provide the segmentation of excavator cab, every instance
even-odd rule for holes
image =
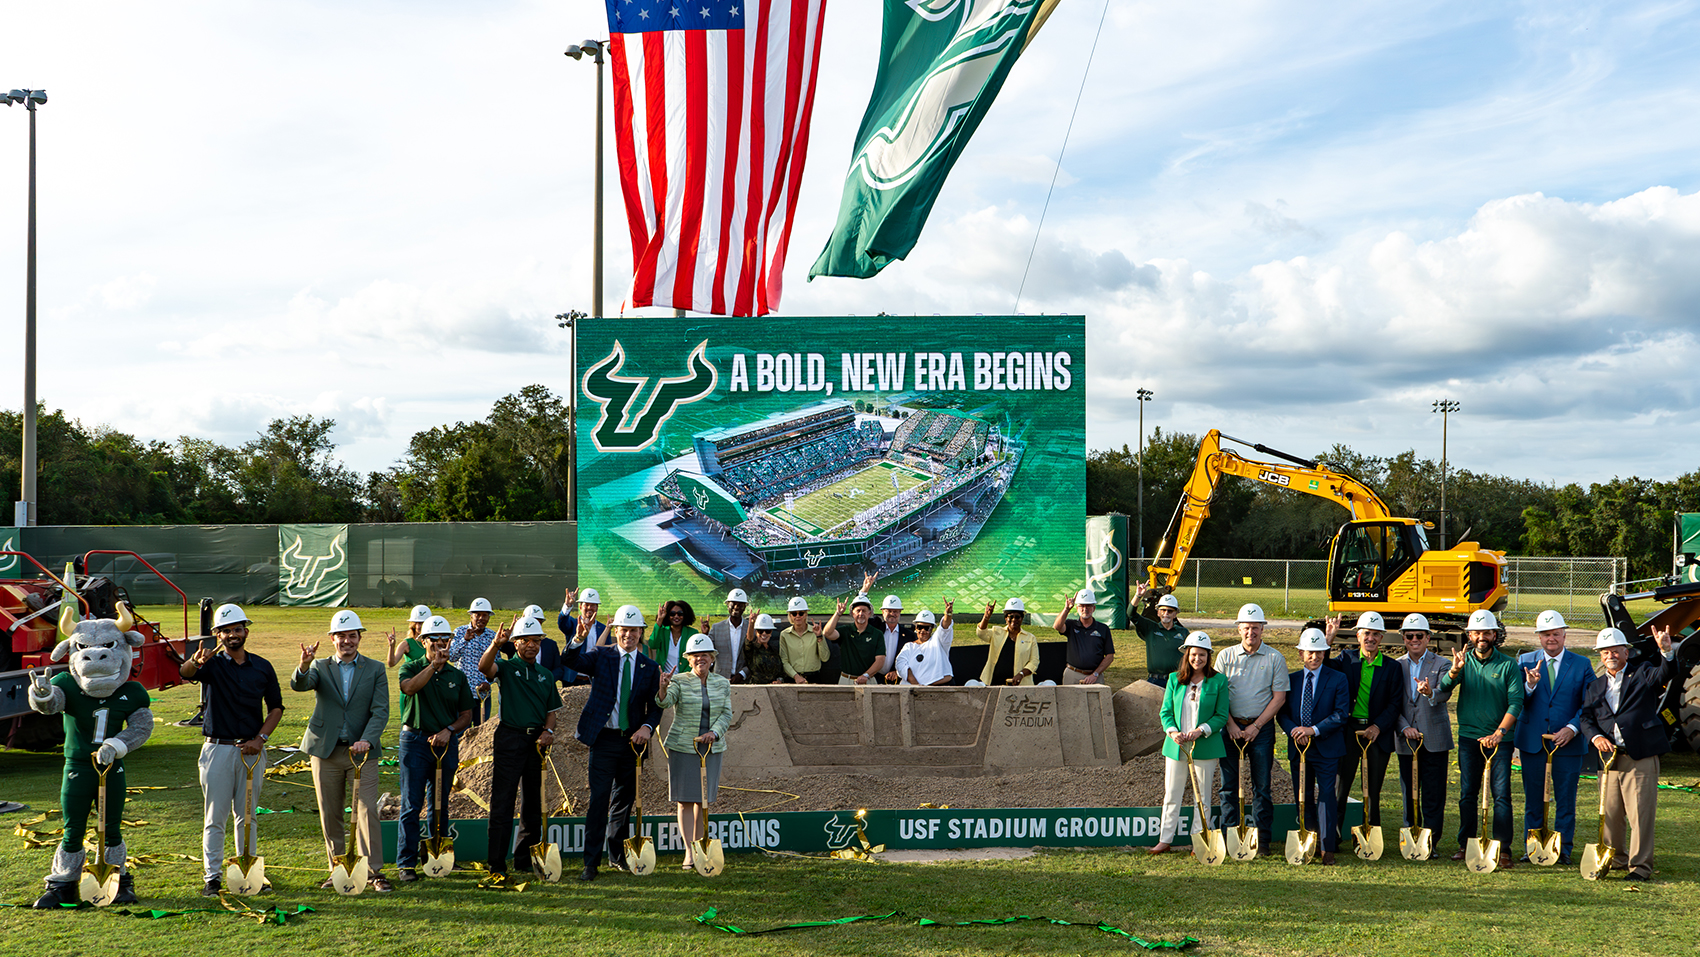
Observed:
[[[1348,522],[1340,528],[1332,546],[1328,577],[1329,596],[1334,601],[1387,602],[1389,586],[1414,565],[1428,547],[1421,525],[1411,520],[1404,521],[1380,519]]]

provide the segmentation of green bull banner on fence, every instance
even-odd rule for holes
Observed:
[[[1700,513],[1676,513],[1676,523],[1673,573],[1678,577],[1679,582],[1692,583],[1700,580]]]
[[[1128,516],[1120,512],[1088,517],[1086,521],[1086,587],[1094,592],[1097,602],[1095,617],[1116,630],[1130,627],[1127,549],[1129,544]]]
[[[1096,847],[1149,846],[1157,843],[1162,809],[1150,807],[1118,808],[959,809],[868,810],[864,827],[868,842],[892,850],[958,849],[1010,847]],[[772,812],[709,815],[708,836],[722,841],[726,851],[768,850],[815,854],[860,847],[855,810]],[[464,819],[451,822],[460,860],[482,860],[487,848],[487,820]],[[545,839],[558,844],[562,855],[578,855],[584,851],[585,829],[583,817],[550,818]],[[683,853],[686,842],[674,820],[648,814],[642,832],[654,841],[658,854]],[[1297,818],[1294,804],[1275,806],[1274,836],[1278,848]],[[1186,842],[1198,815],[1191,806],[1181,809],[1177,841]],[[393,852],[397,849],[397,821],[381,821],[383,843]],[[1362,821],[1362,804],[1352,801],[1344,814],[1348,828]],[[1212,807],[1211,825],[1220,827],[1220,811]]]
[[[349,591],[348,560],[348,526],[331,524],[278,525],[278,570],[279,604],[283,606],[319,607],[337,607],[347,604]]]
[[[1019,596],[1033,609],[1055,609],[1083,583],[1080,561],[1084,515],[1084,318],[1080,316],[854,317],[734,319],[695,317],[584,321],[577,328],[581,370],[578,431],[579,585],[599,588],[606,604],[633,603],[646,610],[665,599],[686,599],[702,611],[716,610],[732,586],[746,590],[756,611],[780,611],[793,595],[821,596],[816,611],[853,596],[869,572],[882,592],[900,594],[908,612],[954,600],[964,612]]]

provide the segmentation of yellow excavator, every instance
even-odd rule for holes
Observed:
[[[1211,430],[1202,440],[1195,465],[1169,527],[1157,548],[1148,572],[1152,598],[1176,588],[1222,476],[1229,475],[1332,500],[1352,514],[1333,539],[1327,572],[1329,613],[1346,616],[1345,627],[1362,611],[1378,611],[1395,630],[1400,616],[1416,612],[1428,618],[1437,637],[1458,638],[1470,613],[1480,608],[1500,612],[1508,600],[1504,552],[1484,549],[1476,542],[1460,542],[1450,548],[1430,550],[1425,522],[1393,515],[1375,492],[1356,478],[1337,469]],[[1257,461],[1221,447],[1224,439],[1282,461]]]

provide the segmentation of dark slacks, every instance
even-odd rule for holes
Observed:
[[[1305,779],[1301,782],[1299,774],[1300,762],[1297,747],[1290,747],[1291,770],[1295,791],[1303,790],[1306,828],[1317,831],[1322,851],[1333,852],[1338,849],[1340,833],[1340,807],[1334,785],[1339,773],[1339,759],[1311,757],[1305,762]]]
[[[1460,828],[1458,843],[1461,849],[1467,839],[1480,837],[1480,823],[1479,807],[1484,770],[1485,754],[1477,739],[1460,736],[1458,740],[1458,761],[1460,773]],[[1512,852],[1513,811],[1510,794],[1510,769],[1512,748],[1508,740],[1503,742],[1494,754],[1490,775],[1492,799],[1491,838],[1501,841],[1501,852]]]
[[[398,756],[401,795],[399,844],[396,860],[399,867],[413,869],[418,864],[422,811],[428,836],[436,836],[440,829],[446,833],[448,796],[452,791],[458,765],[459,735],[452,735],[442,757],[442,791],[438,791],[436,782],[437,759],[431,748],[428,735],[421,731],[403,730],[399,738]]]
[[[1348,719],[1346,730],[1346,754],[1339,759],[1339,771],[1335,802],[1339,808],[1346,808],[1349,796],[1363,796],[1363,784],[1358,780],[1360,759],[1359,740],[1356,732],[1367,725]],[[1377,826],[1381,824],[1380,806],[1382,788],[1391,753],[1381,749],[1379,740],[1369,746],[1367,756],[1368,801],[1364,811],[1364,823]]]
[[[1562,854],[1569,856],[1572,851],[1576,820],[1576,803],[1579,779],[1584,753],[1580,752],[1571,755],[1555,754],[1552,759],[1553,799],[1553,829],[1561,834]],[[1544,751],[1521,752],[1521,762],[1525,803],[1524,825],[1526,829],[1537,829],[1543,826],[1543,809],[1547,756]]]
[[[636,756],[631,746],[629,733],[603,728],[591,748],[588,769],[590,796],[587,810],[583,859],[585,868],[595,870],[606,854],[611,863],[625,866],[624,842],[635,797],[636,773]]]
[[[487,867],[492,874],[507,873],[508,847],[512,839],[515,804],[518,797],[520,826],[517,842],[513,848],[514,859],[520,870],[531,868],[530,849],[542,838],[542,760],[536,745],[538,734],[499,723],[493,737],[493,764],[488,829]]]
[[[1438,835],[1443,831],[1448,772],[1451,758],[1450,751],[1424,751],[1417,761],[1417,782],[1421,804],[1421,825],[1413,821],[1412,779],[1413,755],[1399,755],[1401,789],[1404,807],[1402,826],[1422,826]]]
[[[1253,797],[1249,804],[1249,824],[1256,824],[1260,837],[1260,848],[1272,849],[1273,807],[1271,779],[1274,763],[1275,721],[1270,721],[1246,748],[1246,761],[1250,767],[1250,789]],[[1222,827],[1232,827],[1240,825],[1238,793],[1241,769],[1239,743],[1224,736],[1228,755],[1220,762],[1221,780],[1219,799]],[[1240,728],[1245,726],[1231,718]]]

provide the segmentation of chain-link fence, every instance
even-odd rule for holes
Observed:
[[[1269,614],[1285,618],[1317,618],[1327,614],[1326,560],[1308,560],[1190,558],[1175,591],[1184,611],[1206,617],[1232,617],[1243,603],[1256,602]],[[1627,574],[1626,558],[1545,558],[1507,557],[1506,582],[1511,594],[1502,617],[1512,624],[1530,624],[1541,609],[1556,608],[1571,622],[1579,624],[1604,624],[1598,596],[1614,590]],[[1142,565],[1137,581],[1146,578]]]

